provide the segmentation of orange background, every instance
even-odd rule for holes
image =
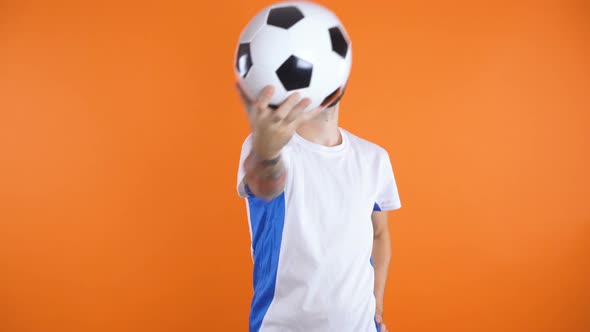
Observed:
[[[0,332],[93,331],[246,331],[251,293],[251,263],[245,205],[235,192],[235,177],[241,144],[249,129],[233,86],[233,54],[241,27],[268,1],[93,1],[1,1],[0,6]],[[341,126],[384,147],[390,152],[404,208],[392,213],[393,258],[385,305],[385,318],[392,331],[547,331],[590,332],[590,1],[521,2],[517,1],[328,1],[322,2],[336,11],[345,23],[354,43],[354,61],[350,83],[341,108]]]

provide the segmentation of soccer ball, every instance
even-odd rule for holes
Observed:
[[[235,71],[241,86],[248,97],[253,100],[258,97],[266,85],[274,85],[275,91],[270,103],[270,108],[276,108],[291,94],[296,91],[312,100],[305,112],[317,107],[330,107],[338,103],[344,92],[351,66],[352,52],[349,36],[337,16],[326,8],[312,2],[282,2],[263,9],[252,19],[241,33],[235,57]]]

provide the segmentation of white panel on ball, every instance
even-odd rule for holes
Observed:
[[[349,79],[352,66],[353,50],[352,44],[350,41],[350,39],[346,39],[349,40],[349,48],[348,53],[345,60],[347,70],[346,72],[346,76],[345,80],[347,81]],[[345,33],[347,32],[343,29],[345,32]],[[348,38],[348,34],[347,37],[345,38]]]
[[[261,28],[262,28],[266,25],[266,21],[268,16],[269,8],[265,8],[258,13],[248,24],[244,29],[240,36],[239,42],[242,43],[250,42]]]
[[[298,24],[289,29],[288,33],[292,43],[292,49],[295,50],[297,55],[313,63],[322,64],[318,61],[320,55],[331,52],[331,45],[330,36],[328,31],[329,27],[323,22],[317,20],[312,17],[306,17],[304,23],[306,24]]]
[[[281,103],[287,95],[287,91],[283,87],[277,76],[270,70],[260,66],[254,65],[250,70],[242,85],[244,91],[251,100],[257,99],[266,85],[273,85],[275,88],[275,92],[270,103],[276,105]]]
[[[341,83],[343,86],[349,76],[350,70],[351,49],[349,48],[347,59],[342,59],[341,56],[334,52],[327,54],[325,59],[326,67],[330,67],[330,72],[326,74],[332,77],[332,79]]]
[[[344,61],[332,62],[328,60],[331,59],[331,53],[324,53],[316,60],[322,65],[314,67],[314,74],[312,77],[311,86],[316,88],[309,90],[308,95],[313,100],[318,102],[313,105],[319,106],[327,96],[339,87],[343,85],[343,82],[340,76],[335,74],[343,66],[339,65]]]
[[[293,54],[290,39],[287,30],[272,26],[266,25],[255,35],[250,45],[250,47],[253,64],[258,66],[262,66],[272,71],[277,70],[289,57],[289,56]]]
[[[313,3],[309,2],[289,2],[296,6],[302,11],[306,18],[309,18],[317,22],[321,22],[329,28],[337,25],[341,25],[340,21],[337,16],[328,9],[318,4]]]

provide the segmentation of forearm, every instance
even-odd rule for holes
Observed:
[[[280,153],[267,159],[260,158],[253,151],[247,158],[244,163],[246,173],[245,182],[255,196],[259,197],[266,200],[270,200],[278,195],[283,191],[286,179],[286,169]]]
[[[372,256],[375,278],[374,292],[377,299],[382,299],[384,295],[390,261],[391,259],[391,244],[389,232],[384,232],[374,237]]]

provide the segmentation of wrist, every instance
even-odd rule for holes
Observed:
[[[276,152],[270,151],[261,151],[257,149],[253,148],[250,154],[255,161],[260,163],[265,164],[275,165],[280,160],[281,156],[281,155],[280,151]]]
[[[265,167],[269,167],[276,166],[281,160],[281,155],[280,153],[275,156],[262,158],[253,153],[253,156],[254,160],[262,166]]]
[[[377,301],[381,300],[382,301],[384,297],[384,292],[378,291],[374,291],[374,295]]]
[[[270,174],[276,175],[277,170],[282,169],[277,166],[281,163],[282,159],[280,152],[278,155],[272,157],[262,157],[252,150],[244,162],[246,172],[253,174],[251,175],[257,174],[257,176],[267,177],[270,171]],[[268,160],[267,158],[272,158]]]
[[[257,159],[262,160],[269,160],[277,158],[281,154],[282,146],[277,145],[274,138],[269,137],[258,131],[253,131],[252,136],[252,146],[251,153],[253,153]]]

